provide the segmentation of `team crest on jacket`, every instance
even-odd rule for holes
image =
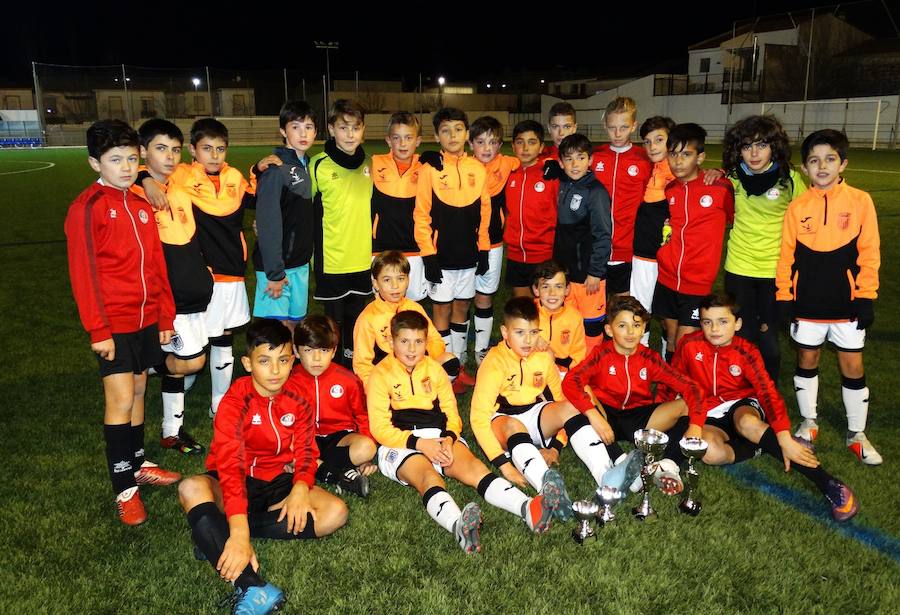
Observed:
[[[297,166],[292,166],[289,172],[292,180],[292,186],[303,182],[303,178],[299,177],[296,171]]]
[[[344,388],[339,384],[334,384],[330,389],[330,393],[331,397],[336,399],[342,397],[344,393]]]
[[[742,372],[741,368],[737,365],[733,364],[729,366],[729,372],[732,376],[736,377],[740,376]]]
[[[535,372],[533,376],[533,385],[535,388],[542,389],[544,388],[544,377],[543,372]]]
[[[187,224],[187,216],[184,207],[180,206],[177,209],[178,217],[181,224]]]
[[[369,177],[370,175],[370,170],[367,164],[363,169],[363,172],[364,176]]]
[[[545,189],[545,184],[541,181],[539,181],[534,184],[534,190],[539,193],[542,193]]]
[[[595,168],[595,171],[602,172],[605,170],[604,164],[602,161],[598,161]]]
[[[637,166],[638,165],[630,165],[627,170],[628,175],[632,177],[634,177],[638,175],[639,170]]]
[[[700,203],[701,207],[707,208],[711,206],[713,204],[713,200],[712,196],[708,195],[703,195],[700,199]]]
[[[424,392],[428,394],[432,394],[432,384],[430,376],[424,378],[421,382]]]
[[[572,199],[570,200],[569,207],[571,211],[577,211],[579,208],[583,198],[581,195],[575,194],[577,195],[573,195]]]
[[[146,211],[142,209],[138,211],[138,217],[140,221],[144,224],[145,224],[149,221],[149,217]]]
[[[703,353],[701,352],[697,352],[695,356],[695,360],[698,361],[703,361]]]
[[[419,171],[417,170],[412,173],[412,174],[410,178],[410,182],[413,184],[417,184],[418,177],[419,175]]]
[[[117,217],[117,211],[115,208],[111,208],[108,213],[110,219],[116,219]]]
[[[560,338],[560,342],[565,345],[570,343],[570,330],[565,330],[561,332]]]
[[[647,368],[645,367],[639,371],[639,378],[642,380],[646,381],[647,379]]]
[[[839,229],[843,230],[847,230],[849,227],[851,213],[847,212],[843,212],[838,214],[838,225]]]
[[[294,424],[295,420],[295,416],[291,413],[286,413],[288,414],[283,415],[280,419],[281,424],[286,427],[290,427]]]
[[[467,176],[468,181],[468,185],[471,187],[475,187],[476,185],[476,181],[475,174],[473,173],[468,173]]]
[[[766,198],[769,200],[776,200],[780,197],[781,193],[777,187],[773,187],[766,192]]]
[[[227,186],[226,191],[229,197],[234,198],[235,198],[237,193],[235,184],[227,184]]]
[[[257,413],[253,415],[251,422],[252,425],[261,425],[262,423],[261,414]]]
[[[669,205],[675,205],[676,201],[675,197],[673,196],[669,198]]]
[[[608,370],[608,374],[614,376],[617,374],[616,367],[611,365]]]
[[[515,188],[516,186],[516,180],[514,179],[509,182],[509,187],[511,188]]]

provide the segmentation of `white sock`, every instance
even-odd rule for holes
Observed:
[[[667,345],[667,340],[664,334],[661,337],[661,356],[664,357],[666,356],[667,349],[668,343]]]
[[[234,360],[232,346],[211,346],[210,353],[210,370],[212,386],[211,408],[213,413],[217,412],[218,406],[231,384],[233,372],[233,366]]]
[[[849,432],[860,432],[865,430],[866,426],[869,401],[869,390],[867,386],[861,389],[852,389],[842,386],[841,389],[843,402],[847,416],[848,428]]]
[[[475,352],[486,352],[490,345],[490,341],[493,325],[493,314],[489,317],[482,317],[477,314],[478,308],[476,308],[476,313],[474,317],[475,331]]]
[[[818,375],[811,377],[806,377],[795,375],[793,379],[798,406],[801,416],[805,419],[817,420],[817,398],[819,381]]]
[[[183,424],[184,402],[184,392],[173,393],[162,392],[163,415],[162,418],[162,438],[177,436],[180,429]]]
[[[455,524],[461,515],[461,511],[453,499],[447,491],[443,489],[439,489],[433,493],[425,503],[425,506],[428,513],[439,525],[449,532],[453,533]]]
[[[184,377],[184,391],[187,392],[192,388],[196,380],[197,374],[190,374]]]
[[[583,426],[570,436],[569,444],[588,469],[599,487],[603,475],[612,465],[609,455],[599,436],[590,424]]]
[[[509,452],[514,465],[525,477],[528,482],[534,489],[539,491],[542,486],[543,477],[548,469],[547,465],[539,451],[532,443],[526,443],[522,442],[515,445]]]
[[[467,348],[467,344],[469,321],[462,323],[451,323],[450,328],[451,352],[459,358],[461,364],[465,365],[465,357]]]
[[[489,504],[518,516],[521,516],[524,509],[524,504],[530,500],[524,493],[505,479],[496,475],[486,489],[483,497]]]

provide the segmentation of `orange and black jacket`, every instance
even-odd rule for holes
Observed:
[[[583,317],[577,308],[571,303],[564,303],[562,308],[556,312],[551,313],[536,300],[539,313],[539,317],[541,336],[548,342],[558,369],[563,372],[573,368],[584,360],[587,352]]]
[[[470,419],[472,429],[486,457],[498,468],[509,460],[491,428],[491,419],[495,412],[511,415],[520,414],[528,410],[536,403],[543,401],[563,400],[560,376],[552,357],[548,352],[533,352],[524,358],[511,349],[506,342],[501,342],[489,351],[479,368],[471,401]]]
[[[411,165],[403,173],[390,153],[372,156],[373,186],[371,202],[372,230],[372,250],[375,255],[387,250],[398,250],[407,255],[419,255],[419,250],[414,233],[414,213],[418,180],[422,167],[418,160],[418,154],[414,155]]]
[[[176,314],[186,314],[203,312],[207,309],[213,290],[213,279],[200,247],[191,201],[186,191],[170,179],[167,185],[159,184],[160,188],[166,191],[169,204],[168,210],[156,211],[154,215],[167,267],[168,277],[176,307]],[[145,199],[144,188],[136,182],[130,190]]]
[[[813,320],[843,320],[856,318],[853,299],[876,299],[879,285],[878,272],[880,265],[880,241],[875,207],[869,194],[849,186],[843,180],[826,192],[813,187],[791,202],[786,213],[783,226],[781,253],[776,272],[777,301],[794,301],[794,317]]]
[[[241,281],[244,277],[247,254],[247,248],[242,229],[245,208],[255,206],[255,184],[248,183],[237,169],[224,163],[217,177],[208,175],[201,164],[193,162],[180,182],[192,201],[200,246],[215,281]]]
[[[415,237],[422,257],[437,255],[441,268],[449,270],[474,268],[478,263],[478,251],[488,251],[491,246],[488,231],[491,212],[491,201],[487,186],[487,171],[481,163],[463,153],[457,157],[443,151],[443,170],[439,171],[427,164],[422,166],[419,177],[414,216],[415,222]]]
[[[434,428],[440,429],[443,436],[458,439],[463,427],[448,375],[438,362],[426,356],[410,371],[393,355],[389,355],[375,367],[371,375],[366,395],[371,433],[378,443],[391,448],[406,448],[415,449],[418,438],[412,432],[417,429]]]
[[[517,158],[500,154],[485,166],[487,173],[487,186],[491,201],[491,214],[488,229],[489,240],[493,248],[503,244],[504,227],[507,209],[505,187],[510,174],[519,167],[521,163]]]

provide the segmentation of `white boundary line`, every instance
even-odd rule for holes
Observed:
[[[888,170],[863,169],[858,168],[854,168],[848,167],[845,172],[851,171],[868,172],[874,173],[893,174],[900,174],[900,171]]]
[[[12,161],[16,163],[35,164],[39,164],[46,165],[39,167],[35,168],[16,171],[0,172],[0,176],[25,173],[49,169],[55,166],[55,163],[43,161]]]

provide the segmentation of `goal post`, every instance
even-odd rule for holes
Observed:
[[[840,128],[847,136],[851,144],[870,146],[872,150],[876,149],[880,140],[886,142],[890,141],[890,134],[880,135],[882,111],[891,105],[891,101],[883,98],[874,98],[858,99],[844,99],[772,102],[761,103],[761,113],[777,115],[788,134],[799,141],[812,132],[827,128]]]

